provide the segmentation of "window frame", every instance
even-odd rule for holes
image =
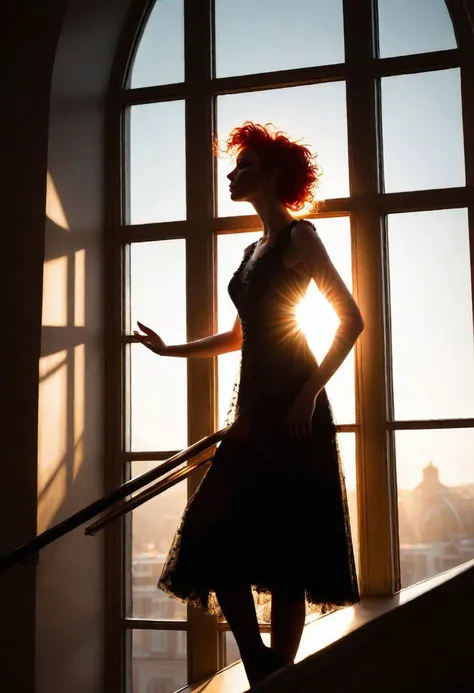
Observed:
[[[215,123],[214,101],[220,94],[342,80],[346,82],[350,197],[328,200],[319,216],[349,215],[351,220],[353,292],[365,319],[365,329],[355,347],[356,425],[338,427],[355,433],[360,547],[360,585],[362,596],[389,595],[400,589],[400,576],[394,436],[396,430],[474,427],[474,419],[395,421],[390,414],[393,401],[390,343],[386,214],[465,206],[468,210],[471,263],[471,295],[474,301],[474,130],[468,126],[474,122],[474,79],[473,36],[466,6],[461,0],[446,0],[458,41],[457,49],[379,59],[376,26],[377,0],[343,0],[345,61],[341,64],[215,79],[210,77],[214,49],[211,27],[213,0],[184,0],[185,82],[130,90],[125,76],[154,2],[133,0],[120,41],[107,97],[106,186],[107,223],[105,233],[106,270],[104,280],[106,324],[105,365],[105,485],[108,490],[126,481],[127,462],[146,459],[165,460],[171,451],[126,452],[122,433],[125,391],[122,372],[125,346],[132,340],[123,334],[127,279],[127,243],[178,238],[186,239],[187,340],[197,339],[216,331],[216,234],[259,229],[258,217],[215,217],[212,191],[216,175],[210,144]],[[381,193],[381,158],[380,81],[382,77],[456,67],[461,69],[461,82],[466,175],[465,187],[392,193]],[[127,125],[127,106],[174,99],[185,99],[187,215],[186,221],[124,226],[126,172],[123,138]],[[108,670],[116,672],[109,680],[111,690],[131,683],[126,668],[130,637],[124,637],[132,626],[187,631],[188,679],[195,682],[222,666],[223,643],[214,636],[227,627],[189,606],[187,622],[123,619],[123,595],[130,587],[130,577],[124,572],[124,538],[119,522],[105,530],[106,592],[106,654]],[[216,359],[188,361],[188,444],[211,433],[217,424]],[[202,476],[199,472],[188,480],[188,492],[191,496]],[[195,181],[191,172],[200,171]]]

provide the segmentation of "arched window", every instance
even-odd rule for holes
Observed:
[[[234,355],[220,356],[216,364],[202,360],[159,359],[132,341],[136,319],[154,327],[166,342],[179,343],[228,329],[234,317],[225,288],[245,246],[261,232],[249,205],[229,202],[225,176],[230,164],[212,156],[212,136],[222,137],[245,120],[270,121],[313,146],[324,172],[315,224],[334,261],[361,308],[366,327],[353,352],[327,386],[335,411],[347,482],[362,594],[390,594],[411,583],[413,552],[426,551],[426,579],[442,564],[444,542],[421,546],[414,543],[422,519],[416,501],[427,461],[433,460],[450,500],[469,514],[472,537],[474,522],[462,499],[474,497],[473,231],[473,124],[472,35],[464,3],[453,0],[294,0],[269,11],[267,4],[246,0],[163,0],[144,9],[144,1],[135,3],[117,60],[110,98],[109,196],[111,220],[107,244],[114,266],[109,278],[109,423],[115,432],[110,451],[117,482],[144,471],[222,425],[237,364]],[[162,564],[182,510],[198,479],[194,477],[134,512],[125,535],[127,564],[125,630],[140,629],[139,591],[154,589],[158,574],[151,567]],[[226,661],[218,661],[213,621],[162,596],[153,615],[157,629],[188,629],[187,650],[196,654],[188,671],[192,681]],[[335,315],[312,288],[300,316],[316,354],[324,356],[336,328]],[[150,578],[132,574],[132,555],[150,563]],[[398,523],[398,503],[403,509],[405,536]]]

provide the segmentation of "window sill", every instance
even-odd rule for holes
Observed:
[[[295,664],[318,652],[372,621],[406,604],[474,567],[474,560],[471,561],[407,588],[392,596],[384,597],[365,597],[360,604],[333,612],[322,617],[316,617],[306,623]],[[217,673],[214,677],[180,689],[180,693],[199,693],[204,690],[208,693],[241,693],[248,690],[247,678],[242,664],[240,660]]]

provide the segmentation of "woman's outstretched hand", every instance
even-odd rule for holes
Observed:
[[[165,355],[166,351],[166,345],[159,335],[150,328],[138,321],[136,322],[140,331],[134,330],[134,334],[137,338],[138,341],[155,353],[161,355]]]

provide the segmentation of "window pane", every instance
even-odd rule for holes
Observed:
[[[174,693],[187,684],[187,654],[182,652],[183,637],[187,634],[175,631],[132,630],[132,693]]]
[[[186,360],[159,357],[139,344],[132,344],[131,352],[131,451],[156,450],[181,450],[187,446],[187,377]]]
[[[183,100],[134,106],[130,110],[129,164],[130,168],[128,186],[129,199],[126,200],[126,223],[135,224],[182,220],[186,218],[185,144],[185,108]]]
[[[153,353],[141,344],[132,344],[131,349],[131,449],[136,451],[145,450],[176,450],[187,446],[187,375],[186,360],[159,356]],[[185,240],[178,239],[132,244],[130,256],[131,327],[135,330],[137,320],[152,328],[168,343],[181,343],[186,341],[186,321]]]
[[[302,144],[308,144],[313,152],[318,154],[318,162],[324,172],[316,195],[317,199],[344,197],[349,195],[347,128],[345,84],[340,82],[220,96],[217,103],[218,127],[218,138],[224,141],[232,129],[243,124],[247,119],[263,124],[270,122],[288,134],[291,139],[302,140]],[[227,175],[233,167],[232,162],[225,158],[218,158],[218,216],[230,216],[254,214],[253,208],[249,203],[230,201]]]
[[[344,62],[344,46],[342,0],[278,0],[273,2],[270,9],[267,3],[250,0],[215,0],[216,53],[216,77],[223,77],[306,67]],[[288,27],[294,26],[298,35],[305,31],[311,32],[306,39],[296,41],[288,31]],[[298,19],[304,22],[304,29],[295,25]]]
[[[184,29],[183,0],[159,0],[155,4],[147,21],[134,58],[131,74],[131,88],[147,87],[180,82],[184,81]]]
[[[378,0],[379,32],[379,49],[381,58],[452,49],[457,47],[453,26],[446,4],[445,0]]]
[[[460,82],[460,74],[458,68],[425,73],[382,78],[382,120],[385,192],[392,192],[465,186],[464,152]]]
[[[226,331],[232,327],[236,314],[236,310],[228,294],[227,287],[233,273],[240,263],[244,248],[261,236],[260,232],[218,235],[218,331]],[[321,362],[330,347],[338,326],[338,319],[329,303],[321,295],[312,281],[305,299],[298,312],[301,326],[315,355]],[[348,218],[329,218],[316,220],[318,232],[340,274],[351,291],[352,289],[350,226]],[[354,353],[352,350],[346,360],[327,385],[327,391],[333,407],[335,418],[338,423],[353,423],[355,419],[354,364]],[[219,387],[218,391],[219,413],[219,423],[223,426],[230,405],[233,387],[238,370],[240,358],[240,351],[218,357],[218,369]]]
[[[435,575],[474,558],[474,429],[452,429],[450,430],[398,431],[395,435],[399,506],[399,521],[402,588]]]
[[[128,610],[128,616],[143,619],[165,619],[186,620],[186,606],[177,600],[170,597],[157,586],[172,541],[187,502],[187,481],[184,480],[131,511],[132,530],[131,603]],[[132,479],[155,468],[164,462],[139,461],[131,463]]]
[[[448,210],[398,214],[388,216],[389,257],[395,418],[401,420],[473,417],[474,413],[473,325],[467,213],[465,209]]]
[[[167,344],[186,341],[186,243],[184,238],[167,240],[133,243],[130,247],[130,292],[131,302],[130,309],[132,330],[136,329],[137,320],[155,329]]]

